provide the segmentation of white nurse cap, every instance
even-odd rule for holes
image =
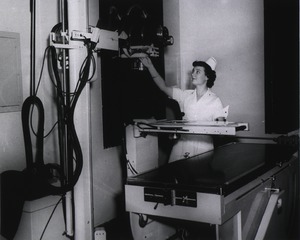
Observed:
[[[213,70],[215,70],[217,63],[216,59],[214,57],[210,57],[206,62],[211,68]]]

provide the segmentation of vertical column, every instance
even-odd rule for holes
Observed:
[[[93,239],[93,215],[92,188],[91,153],[91,143],[90,120],[90,89],[88,84],[82,92],[76,106],[74,118],[75,126],[82,150],[83,158],[83,167],[81,175],[74,189],[75,234],[75,239]],[[88,30],[88,0],[68,0],[68,30],[70,34],[72,30],[77,30],[87,32]],[[74,49],[70,49],[69,53],[70,87],[71,91],[74,89],[78,80],[80,68],[87,54],[86,48],[78,48]],[[70,40],[70,44],[82,46],[82,42]]]

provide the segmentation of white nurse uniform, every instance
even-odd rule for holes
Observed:
[[[178,88],[173,88],[173,99],[177,100],[181,108],[181,111],[185,114],[183,118],[184,120],[193,121],[212,121],[218,117],[220,117],[218,114],[223,111],[223,106],[221,101],[218,96],[209,89],[208,88],[207,92],[197,101],[196,90],[182,90]],[[170,155],[169,162],[178,160],[208,151],[213,149],[213,140],[211,136],[207,135],[202,135],[182,134],[180,138],[176,141],[173,147]]]

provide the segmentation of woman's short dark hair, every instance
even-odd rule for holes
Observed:
[[[192,65],[193,65],[193,67],[199,66],[204,67],[205,73],[205,74],[208,78],[207,84],[206,84],[208,88],[211,88],[213,86],[216,79],[216,72],[213,70],[212,69],[206,62],[200,61],[194,61]]]

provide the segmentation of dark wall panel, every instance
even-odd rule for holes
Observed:
[[[299,128],[299,0],[264,0],[265,14],[265,85],[266,123],[266,133],[274,133],[283,134],[295,130]]]
[[[104,148],[120,145],[124,134],[124,126],[129,123],[134,119],[138,119],[153,118],[160,119],[165,117],[165,97],[161,91],[157,88],[147,70],[138,70],[133,68],[139,63],[138,59],[132,59],[120,58],[118,52],[105,50],[101,50],[101,71],[102,93],[103,106],[98,106],[103,108]],[[101,28],[114,31],[118,31],[118,34],[125,33],[130,37],[126,40],[119,40],[119,45],[126,48],[132,46],[140,46],[154,44],[159,47],[159,57],[153,57],[152,61],[163,77],[164,75],[164,68],[163,47],[160,43],[155,31],[159,26],[163,26],[163,21],[162,0],[114,0],[100,0],[100,4]]]

